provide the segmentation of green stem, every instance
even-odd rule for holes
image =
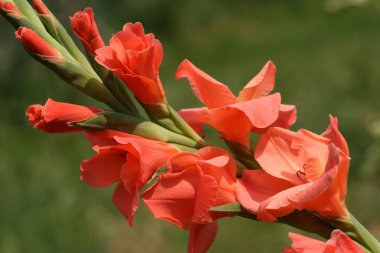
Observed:
[[[166,100],[160,104],[147,104],[141,103],[141,104],[151,120],[154,122],[171,131],[185,136],[193,140],[198,143],[198,148],[205,147],[203,146],[208,146],[207,142],[200,137],[182,118],[174,109],[170,107]]]
[[[371,252],[375,253],[380,252],[380,244],[378,240],[357,220],[351,213],[352,229],[351,233],[352,231],[356,236],[352,239],[354,239],[370,250]]]
[[[301,229],[307,232],[317,234],[327,239],[329,239],[334,228],[333,226],[318,216],[310,212],[304,210],[302,211],[297,211],[297,210],[286,216],[280,218],[275,222],[289,225],[296,228]],[[215,212],[226,212],[234,214],[251,220],[258,221],[257,216],[245,210],[238,202],[235,202],[224,205],[210,208],[210,211]]]

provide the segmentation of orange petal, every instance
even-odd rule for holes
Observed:
[[[81,164],[81,179],[87,184],[93,187],[104,187],[112,185],[116,182],[120,181],[120,171],[122,166],[126,161],[126,156],[125,151],[121,150],[113,149],[102,149],[98,154],[94,156],[87,160],[84,160]]]
[[[239,94],[239,98],[238,96],[239,101],[244,101],[251,100],[257,98],[263,97],[269,94],[274,88],[276,69],[275,65],[270,61],[268,61],[258,74],[253,78],[248,83]]]
[[[337,172],[331,169],[329,172],[324,174],[316,181],[312,183],[302,184],[285,190],[278,193],[265,201],[261,202],[258,215],[258,219],[262,220],[271,221],[275,220],[279,217],[282,217],[292,212],[297,209],[301,210],[305,209],[313,211],[318,212],[319,206],[312,205],[313,201],[317,199],[328,190],[332,183],[333,179]],[[328,202],[319,204],[327,205],[330,203]]]
[[[213,177],[206,175],[202,175],[198,184],[196,198],[193,215],[192,222],[205,224],[206,223],[212,223],[213,219],[209,210],[213,206],[216,204],[215,202],[218,196],[219,190],[217,183]]]
[[[205,134],[202,128],[205,124],[210,124],[210,120],[211,120],[209,115],[208,110],[205,106],[204,108],[199,108],[183,109],[179,111],[180,116],[198,133],[202,134],[204,136]]]
[[[320,177],[325,171],[325,170],[329,156],[329,145],[330,141],[322,136],[318,135],[306,130],[302,129],[297,131],[296,135],[292,143],[292,148],[306,151],[306,155],[307,157],[304,165],[303,166],[303,170],[305,174],[307,181],[313,181]]]
[[[256,147],[254,156],[255,158],[267,173],[275,177],[287,180],[295,185],[302,183],[297,173],[302,169],[307,155],[301,150],[292,148],[291,146],[294,138],[296,137],[296,133],[285,129],[275,127],[269,129],[266,134],[262,135]]]
[[[220,148],[210,146],[197,151],[196,154],[205,159],[197,161],[197,164],[204,174],[212,177],[217,183],[219,190],[218,198],[213,205],[214,206],[222,205],[236,201],[236,166],[234,161],[232,157],[224,150]]]
[[[224,138],[229,140],[238,142],[248,146],[249,144],[249,135],[251,131],[252,127],[251,123],[244,113],[239,109],[231,107],[221,107],[221,108],[209,110],[209,114],[211,118],[209,124],[217,130]]]
[[[343,232],[339,230],[334,230],[331,235],[331,239],[327,242],[335,245],[337,249],[336,253],[364,253],[364,250],[360,247],[349,237]]]
[[[227,105],[237,102],[237,100],[228,87],[214,79],[210,76],[196,67],[188,60],[184,60],[179,66],[176,73],[176,80],[184,77],[188,79],[192,89],[194,93],[198,98],[202,102],[210,109],[216,108]]]
[[[267,173],[263,170],[245,170],[243,173],[242,179],[238,180],[236,187],[237,198],[238,200],[244,208],[253,214],[257,215],[259,211],[260,203],[264,201],[274,195],[293,186],[295,186],[287,181],[272,176]]]
[[[87,140],[94,146],[100,147],[105,146],[113,146],[118,144],[120,143],[115,140],[116,135],[118,137],[128,138],[132,135],[126,133],[113,130],[110,130],[106,129],[108,130],[92,131],[85,131],[83,132]]]
[[[216,222],[212,222],[214,223],[206,224],[199,224],[193,223],[191,226],[190,233],[188,241],[188,253],[205,253],[210,247],[214,240],[215,239],[218,227]]]
[[[152,176],[159,168],[165,164],[169,157],[174,154],[180,152],[175,147],[169,144],[163,142],[155,141],[139,137],[132,137],[126,138],[114,137],[118,142],[122,144],[129,144],[126,149],[131,153],[138,159],[139,159],[141,171],[141,182],[144,184],[150,180]]]
[[[200,170],[194,167],[180,172],[171,174],[167,173],[162,174],[154,185],[142,194],[142,198],[155,217],[161,219],[168,221],[184,229],[190,229],[193,219],[205,218],[204,212],[205,213],[215,200],[217,192],[214,192],[217,190],[216,183],[211,183],[211,177],[206,177],[207,179],[202,183],[201,179],[202,175]],[[203,195],[198,194],[199,192],[208,193]],[[196,218],[193,214],[197,214]]]
[[[345,153],[348,158],[349,156],[349,150],[348,145],[345,139],[338,129],[338,119],[331,115],[329,116],[330,120],[330,123],[328,127],[322,135],[323,136],[327,138]]]
[[[172,173],[177,173],[192,167],[196,167],[196,162],[200,159],[201,159],[196,153],[186,152],[180,152],[171,156],[167,163],[167,172]]]
[[[116,188],[113,195],[113,199],[112,199],[114,204],[119,210],[127,220],[129,223],[131,227],[133,223],[133,218],[138,206],[138,195],[136,194],[132,195],[128,192],[126,190],[123,183],[120,183]]]
[[[327,245],[327,244],[321,241],[317,240],[301,235],[293,233],[289,233],[289,236],[292,241],[292,245],[291,248],[297,253],[335,253],[335,247],[331,245]]]
[[[230,105],[227,107],[235,108],[243,112],[250,121],[253,127],[260,128],[265,128],[269,126],[276,121],[279,115],[279,111],[281,102],[281,97],[279,93],[276,93],[269,96],[263,97],[258,99],[241,102]]]

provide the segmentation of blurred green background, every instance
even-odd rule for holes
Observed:
[[[107,40],[128,21],[141,21],[147,32],[153,32],[162,42],[164,49],[164,59],[160,72],[170,102],[176,109],[201,105],[191,93],[186,80],[174,81],[174,75],[178,64],[186,58],[208,73],[229,86],[236,93],[257,73],[267,60],[272,59],[277,67],[276,90],[282,93],[283,103],[294,104],[298,107],[298,120],[293,129],[306,128],[320,134],[328,124],[328,113],[340,119],[340,128],[349,143],[352,159],[347,200],[349,208],[379,239],[380,236],[380,132],[380,5],[373,1],[283,1],[279,0],[253,1],[236,0],[232,1],[200,0],[187,1],[163,0],[92,0],[75,1],[71,0],[44,1],[62,22],[68,26],[68,16],[87,6],[93,6],[99,27]],[[56,100],[89,105],[96,105],[93,101],[76,92],[43,66],[27,55],[21,45],[14,37],[13,28],[0,18],[0,116],[0,253],[91,252],[95,253],[186,252],[187,232],[162,221],[154,220],[142,203],[132,229],[111,203],[113,188],[91,189],[79,180],[79,163],[93,154],[89,145],[80,134],[66,135],[48,135],[32,129],[24,116],[24,110],[30,104],[43,103],[50,97]],[[241,218],[220,219],[219,232],[210,252],[281,252],[285,244],[289,244],[286,232],[294,230],[284,225],[252,222]]]

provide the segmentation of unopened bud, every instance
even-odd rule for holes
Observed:
[[[58,51],[45,41],[36,33],[32,30],[28,28],[24,27],[20,27],[15,34],[17,39],[18,39],[22,42],[24,46],[32,55],[37,56],[41,60],[43,60],[58,64],[63,64],[64,61],[61,55]]]
[[[49,10],[44,3],[40,0],[33,0],[33,5],[37,13],[41,15],[50,15],[50,11]]]
[[[74,32],[81,41],[89,54],[95,55],[95,50],[105,46],[105,44],[99,33],[97,25],[94,19],[94,16],[92,8],[87,8],[83,11],[80,11],[75,13],[73,17],[70,17],[72,27]]]
[[[21,18],[25,16],[21,13],[21,12],[12,2],[8,2],[0,1],[0,11],[6,15],[11,17],[15,19]]]

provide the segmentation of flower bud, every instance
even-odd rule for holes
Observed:
[[[21,12],[12,2],[8,2],[0,1],[0,11],[4,13],[5,15],[10,16],[15,19],[20,18],[24,16]]]
[[[83,11],[80,11],[75,13],[73,17],[70,17],[72,27],[74,32],[77,36],[82,42],[88,53],[95,56],[95,50],[105,46],[105,44],[99,33],[97,25],[94,19],[94,16],[92,8],[87,8]]]
[[[50,11],[49,10],[44,3],[40,0],[33,0],[33,5],[37,13],[41,15],[50,15]]]
[[[50,133],[65,133],[83,131],[80,127],[73,125],[72,123],[80,121],[86,120],[96,115],[100,110],[96,108],[82,106],[73,104],[57,102],[51,99],[48,99],[45,105],[32,105],[27,108],[26,112],[29,122],[34,128]]]
[[[22,42],[24,46],[32,55],[37,56],[38,59],[43,60],[49,61],[57,64],[61,64],[65,62],[64,61],[61,55],[58,51],[45,41],[36,33],[32,30],[28,28],[24,27],[20,27],[15,34],[17,39],[18,39]]]

